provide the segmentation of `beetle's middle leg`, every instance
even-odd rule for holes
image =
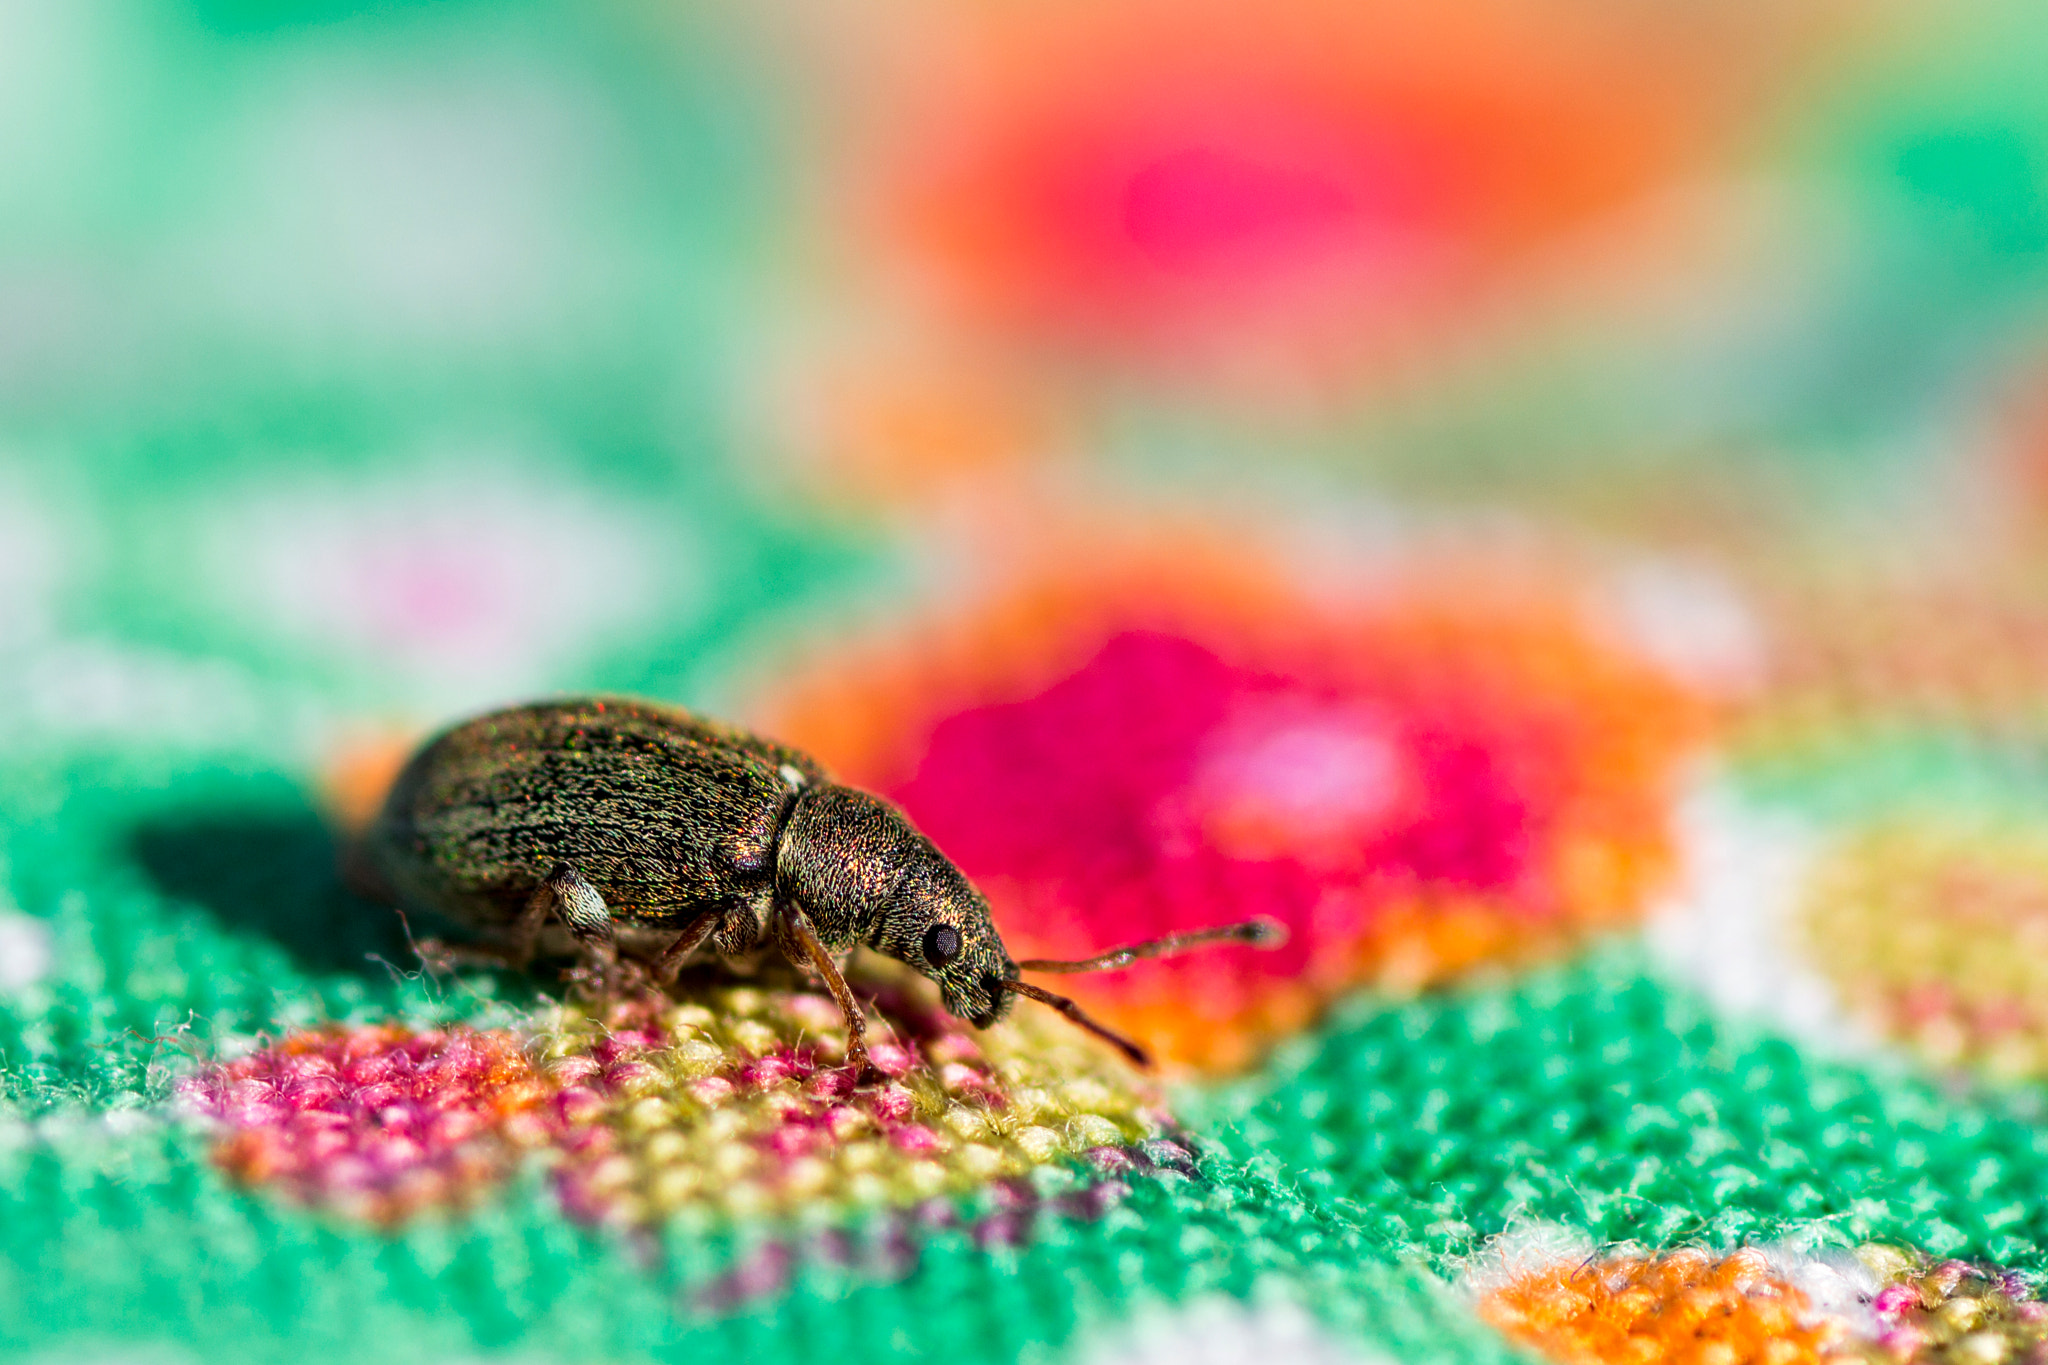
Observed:
[[[687,925],[669,945],[649,964],[654,977],[664,984],[674,981],[684,961],[706,942],[724,920],[724,910],[715,908],[702,913]]]

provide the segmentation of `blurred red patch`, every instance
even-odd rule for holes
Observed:
[[[1269,914],[1292,932],[1284,949],[1221,948],[1067,983],[1087,1002],[1173,1059],[1207,1067],[1240,1066],[1272,1038],[1302,1026],[1331,994],[1366,981],[1410,989],[1486,961],[1521,961],[1635,916],[1670,871],[1672,782],[1704,719],[1693,699],[1592,632],[1569,602],[1523,591],[1505,599],[1417,585],[1369,608],[1329,611],[1256,576],[1214,572],[1182,562],[1169,572],[1044,587],[990,610],[959,635],[840,673],[867,681],[806,695],[779,724],[780,732],[890,795],[989,893],[1015,956],[1082,956],[1132,939]]]
[[[900,235],[964,303],[985,318],[1185,356],[1259,345],[1407,343],[1429,315],[1579,226],[1697,165],[1739,114],[1753,113],[1757,71],[1787,46],[1785,23],[1733,22],[1702,5],[1644,11],[1477,0],[1442,5],[1126,3],[932,16],[915,54],[888,97],[903,109],[881,189]]]

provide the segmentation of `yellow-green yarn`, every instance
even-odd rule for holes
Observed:
[[[939,1014],[931,990],[903,973],[884,997],[904,1004],[877,1004],[870,1042],[880,1060],[898,1071],[885,1086],[848,1094],[834,1065],[843,1059],[847,1040],[838,1007],[823,993],[742,985],[710,989],[685,1002],[608,1009],[564,1005],[543,1030],[542,1064],[570,1085],[589,1076],[593,1054],[625,1024],[649,1030],[659,1040],[612,1067],[616,1080],[587,1089],[575,1124],[606,1131],[594,1154],[577,1154],[574,1135],[561,1174],[571,1202],[608,1221],[656,1221],[692,1208],[746,1218],[827,1205],[904,1205],[1026,1174],[1035,1167],[1157,1136],[1168,1123],[1157,1094],[1114,1055],[1064,1022],[1024,1010],[987,1032],[929,1023]],[[746,1079],[762,1062],[801,1050],[814,1051],[820,1069],[761,1082]],[[773,1147],[778,1135],[802,1138],[814,1130],[821,1138],[786,1154]]]

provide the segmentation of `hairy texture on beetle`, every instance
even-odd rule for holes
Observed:
[[[459,725],[428,744],[401,774],[367,840],[369,858],[401,899],[484,930],[510,933],[510,957],[522,961],[544,919],[555,919],[587,947],[609,943],[601,913],[619,930],[680,933],[709,913],[717,920],[702,941],[714,952],[736,957],[772,942],[794,961],[813,968],[798,921],[836,958],[862,944],[904,962],[938,982],[948,1010],[983,1027],[1003,1015],[1015,974],[980,893],[897,808],[875,796],[831,783],[816,762],[793,749],[656,704],[598,698],[517,707]],[[927,952],[927,936],[941,927],[952,934],[944,961]]]
[[[598,889],[614,921],[624,926],[676,929],[714,902],[763,899],[771,892],[775,837],[794,794],[779,769],[786,765],[820,781],[824,773],[807,756],[666,706],[604,699],[545,704],[496,713],[457,727],[432,742],[404,769],[368,837],[373,854],[403,901],[438,910],[480,928],[512,926],[534,888],[557,861],[566,861]]]
[[[781,845],[778,890],[806,908],[818,924],[845,924],[862,944],[913,966],[939,984],[947,1010],[984,1028],[1003,1015],[1010,1001],[1004,986],[1017,975],[995,931],[986,900],[948,860],[891,805],[874,796],[845,787],[826,786],[802,795]],[[925,941],[936,928],[951,928],[958,939],[947,961],[934,960],[926,951]]]

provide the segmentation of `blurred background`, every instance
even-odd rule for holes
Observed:
[[[1240,1033],[1181,1055],[1228,1067],[1359,979],[1413,985],[1698,895],[1711,866],[1779,868],[1748,841],[1764,811],[1855,841],[1936,801],[1957,831],[1916,854],[1930,905],[1986,904],[1985,935],[2048,930],[2048,788],[2038,782],[2048,631],[2048,13],[2023,2],[1513,0],[672,5],[638,0],[0,0],[0,760],[22,773],[105,753],[282,773],[346,816],[370,802],[391,746],[463,711],[567,688],[648,692],[777,730],[899,798],[1053,947],[1253,907],[1290,919],[1299,953],[1228,1003]],[[1916,982],[1872,987],[1867,1011],[1951,1058],[2006,1047],[2027,981],[1973,1004]]]
[[[2048,234],[2048,27],[2026,6],[1458,1],[1420,16],[1383,4],[684,6],[447,0],[187,0],[171,5],[10,0],[0,10],[1,622],[17,729],[228,724],[237,688],[289,699],[296,724],[328,705],[438,716],[534,688],[601,683],[699,695],[791,622],[954,593],[1064,528],[1131,532],[1161,516],[1363,557],[1430,533],[1642,557],[1700,599],[1766,572],[1976,574],[2037,534],[2044,492],[2041,313]]]

